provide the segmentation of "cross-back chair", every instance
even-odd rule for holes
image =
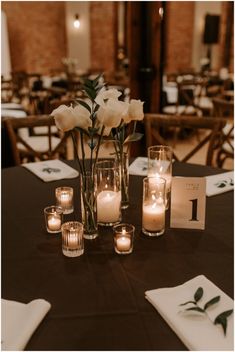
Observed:
[[[165,139],[162,135],[162,129],[166,129],[172,127],[186,128],[190,128],[196,130],[202,129],[204,130],[208,130],[210,134],[206,134],[200,142],[187,153],[184,157],[180,158],[173,152],[173,156],[176,161],[186,162],[200,150],[204,146],[208,143],[208,146],[206,158],[206,165],[212,165],[213,161],[214,152],[217,146],[217,142],[222,129],[225,124],[224,120],[219,118],[206,117],[190,116],[176,116],[172,115],[152,114],[145,114],[144,123],[145,123],[146,143],[147,147],[157,144],[165,145],[169,145],[169,141]]]
[[[55,126],[55,122],[52,116],[45,115],[37,116],[30,116],[23,118],[8,118],[3,121],[8,135],[12,151],[12,154],[15,165],[19,165],[24,162],[28,162],[52,159],[56,159],[60,157],[66,159],[67,157],[67,140],[69,136],[68,133],[59,133],[58,137],[54,136],[51,130]],[[47,135],[41,136],[30,136],[28,130],[36,127],[46,127],[48,132]]]
[[[218,167],[223,167],[224,163],[225,163],[226,159],[234,159],[234,101],[229,101],[220,97],[212,99],[214,108],[214,115],[221,118],[224,118],[225,122],[225,127],[223,128],[220,140],[219,150],[217,156],[217,163]]]

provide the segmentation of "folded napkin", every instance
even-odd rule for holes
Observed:
[[[206,195],[210,197],[211,196],[223,193],[234,189],[234,171],[229,171],[231,172],[227,172],[215,175],[210,176],[206,176]]]
[[[11,301],[2,299],[1,302],[1,327],[2,331],[1,338],[1,350],[10,351],[19,350],[23,350],[34,332],[47,313],[51,307],[50,303],[42,299],[38,299],[34,300],[27,304],[20,303],[15,301]]]
[[[220,295],[220,301],[207,309],[207,313],[213,321],[221,313],[228,310],[233,309],[234,305],[233,300],[222,291],[204,276],[200,275],[182,285],[170,288],[161,288],[145,292],[145,297],[156,309],[182,341],[186,345],[189,350],[221,350],[233,350],[233,312],[227,319],[227,331],[225,336],[221,325],[215,325],[210,321],[208,317],[203,314],[194,311],[185,313],[185,309],[194,306],[191,304],[180,306],[183,303],[194,300],[194,294],[199,287],[202,287],[204,292],[202,297],[198,302],[199,307],[204,307],[204,304],[216,296]]]
[[[129,169],[129,174],[134,175],[147,176],[148,168],[148,158],[146,157],[138,157],[130,164]]]
[[[74,178],[78,177],[79,173],[74,169],[63,162],[59,160],[47,160],[49,161],[36,162],[24,164],[21,165],[29,170],[41,179],[46,182],[54,181],[57,180]]]

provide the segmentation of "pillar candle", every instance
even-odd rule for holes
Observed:
[[[121,192],[116,192],[108,190],[106,190],[100,192],[97,197],[97,216],[98,222],[105,223],[113,223],[118,221],[120,217]]]
[[[165,226],[165,207],[164,205],[160,205],[155,202],[152,204],[144,204],[143,207],[143,216],[142,220],[144,229],[151,232],[156,232],[162,230]]]

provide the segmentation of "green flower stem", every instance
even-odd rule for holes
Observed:
[[[95,159],[93,167],[93,174],[94,172],[98,158],[99,151],[101,143],[103,137],[103,133],[105,128],[103,125],[102,128],[100,136],[98,140],[98,142],[97,146]]]
[[[91,217],[92,222],[93,226],[94,229],[95,227],[95,223],[96,223],[94,218],[94,214],[93,210],[89,201],[91,200],[89,199],[88,201],[86,197],[86,193],[83,189],[82,191],[82,195],[84,204],[84,208],[85,222],[87,224],[89,224],[89,222],[87,218],[87,213],[86,208],[87,208]],[[92,201],[93,206],[94,204],[93,205],[94,202]],[[85,184],[84,186],[86,187]]]
[[[80,140],[81,144],[82,158],[83,169],[85,173],[85,158],[84,143],[83,133],[84,132],[80,131]]]
[[[77,160],[79,165],[79,169],[82,176],[83,173],[83,170],[80,160],[78,152],[76,139],[74,135],[73,131],[71,131],[71,135],[73,142],[74,150],[76,157]]]

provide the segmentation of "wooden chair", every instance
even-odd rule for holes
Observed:
[[[217,154],[216,163],[217,161],[217,166],[222,168],[227,158],[228,159],[234,159],[234,101],[229,101],[220,97],[216,98],[212,99],[214,108],[214,115],[221,118],[225,119],[225,126],[222,130],[222,132],[219,144],[219,149]]]
[[[164,139],[161,134],[161,129],[164,128],[174,127],[185,128],[190,128],[195,130],[204,129],[210,132],[190,151],[181,159],[173,152],[173,156],[176,161],[186,162],[193,156],[207,143],[209,143],[208,146],[206,158],[206,165],[212,165],[213,161],[214,152],[216,148],[218,139],[222,129],[224,127],[225,123],[223,119],[209,117],[187,116],[179,116],[156,114],[146,114],[144,119],[145,127],[146,139],[146,143],[147,147],[157,144],[165,145],[169,145],[169,142]]]
[[[19,165],[24,162],[28,162],[44,160],[51,159],[56,159],[60,157],[66,159],[67,146],[66,143],[69,136],[68,133],[62,134],[60,138],[52,135],[51,128],[56,125],[53,116],[44,115],[39,116],[31,116],[23,118],[8,118],[3,121],[5,127],[8,134],[9,139],[15,164],[15,165]],[[30,136],[28,130],[37,127],[43,127],[47,127],[48,132],[47,135],[41,136]]]

